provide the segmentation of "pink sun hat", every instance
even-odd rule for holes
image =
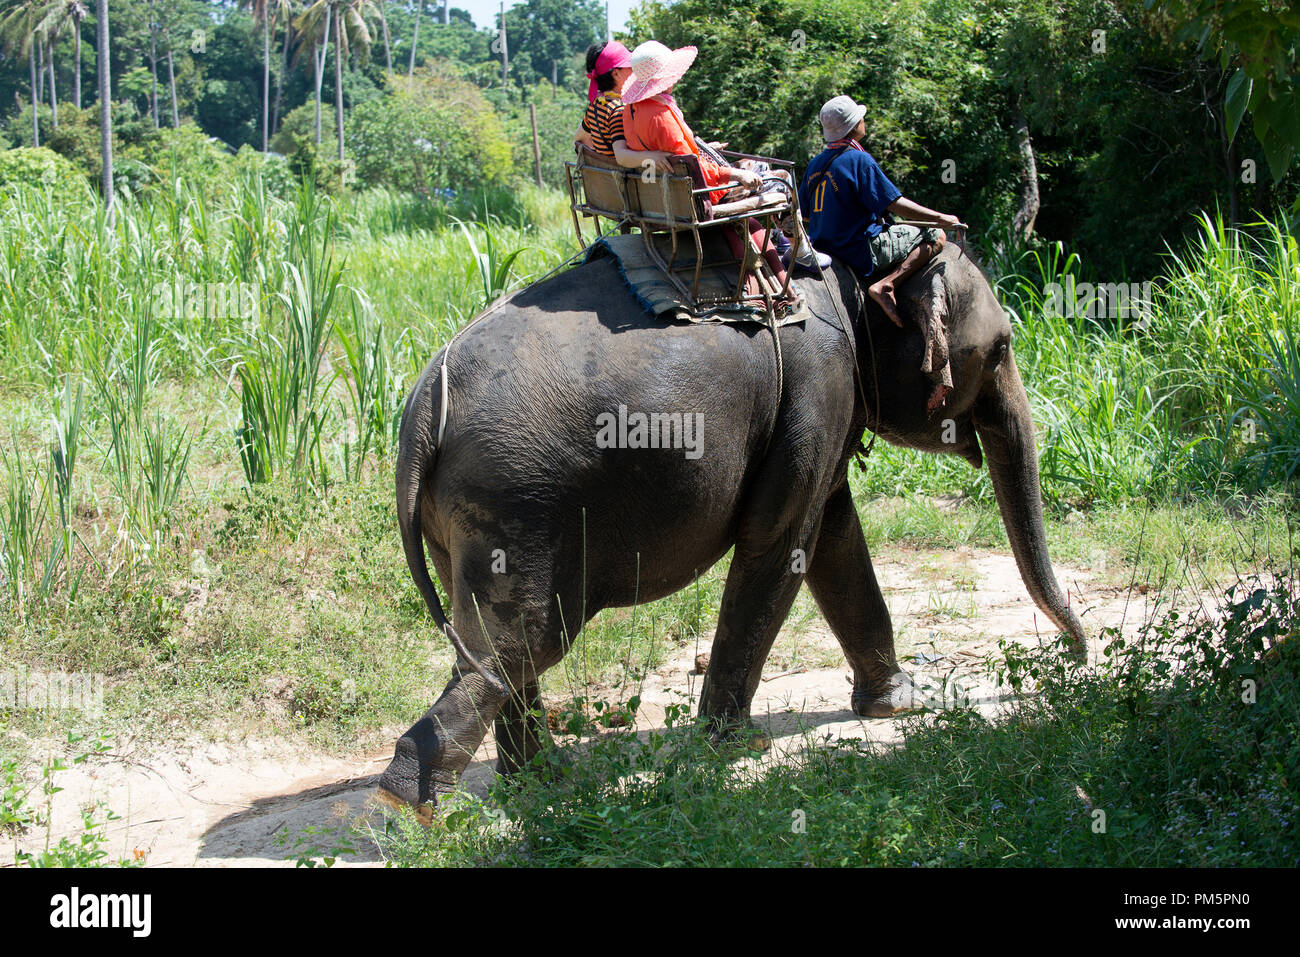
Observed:
[[[686,46],[676,50],[671,50],[657,41],[650,40],[640,44],[631,54],[632,76],[625,87],[621,98],[624,104],[632,104],[648,99],[673,87],[691,66],[698,52],[696,46]]]

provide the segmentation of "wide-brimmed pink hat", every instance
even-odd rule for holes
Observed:
[[[641,44],[631,53],[631,64],[633,75],[625,86],[621,99],[626,104],[633,104],[668,90],[678,82],[692,64],[698,52],[696,46],[686,46],[676,50],[671,50],[657,41],[650,40]]]

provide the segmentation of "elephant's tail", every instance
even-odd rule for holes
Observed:
[[[398,521],[408,567],[437,625],[447,636],[459,658],[467,662],[483,679],[493,691],[504,694],[505,688],[499,678],[485,667],[464,643],[446,615],[429,573],[421,517],[421,499],[434,472],[439,449],[432,436],[430,425],[437,416],[424,423],[415,423],[408,429],[406,420],[415,404],[416,395],[407,407],[402,425],[396,470]],[[428,398],[441,404],[442,400],[434,400],[432,389]],[[446,376],[445,366],[440,374]]]

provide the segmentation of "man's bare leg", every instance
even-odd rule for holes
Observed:
[[[880,279],[869,287],[868,292],[872,299],[879,304],[886,314],[899,328],[903,328],[903,322],[898,314],[895,296],[896,287],[921,268],[943,249],[946,242],[946,234],[940,229],[936,242],[930,243],[922,242],[909,253],[895,270]]]

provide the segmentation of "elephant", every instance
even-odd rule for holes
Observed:
[[[794,279],[808,311],[805,321],[778,326],[657,320],[641,307],[610,258],[592,260],[513,294],[461,331],[425,368],[404,405],[396,464],[398,519],[407,563],[433,617],[458,655],[449,682],[432,707],[400,739],[378,786],[381,800],[431,813],[439,797],[452,789],[494,721],[500,773],[523,767],[544,743],[538,677],[561,660],[581,627],[600,610],[654,600],[682,589],[734,548],[699,704],[699,716],[720,733],[745,733],[763,664],[802,584],[806,583],[852,668],[851,710],[862,717],[888,717],[910,706],[911,681],[896,659],[892,626],[849,488],[848,467],[868,427],[886,442],[987,463],[1002,518],[1027,591],[1078,653],[1085,633],[1055,578],[1045,541],[1034,424],[1012,350],[1012,325],[979,267],[960,244],[953,242],[898,290],[899,305],[919,322],[899,329],[865,296],[850,268],[837,261],[824,274]],[[920,369],[930,358],[925,323],[946,326],[951,389],[938,409],[927,411],[935,380]],[[449,621],[429,574],[429,557],[450,601]]]

